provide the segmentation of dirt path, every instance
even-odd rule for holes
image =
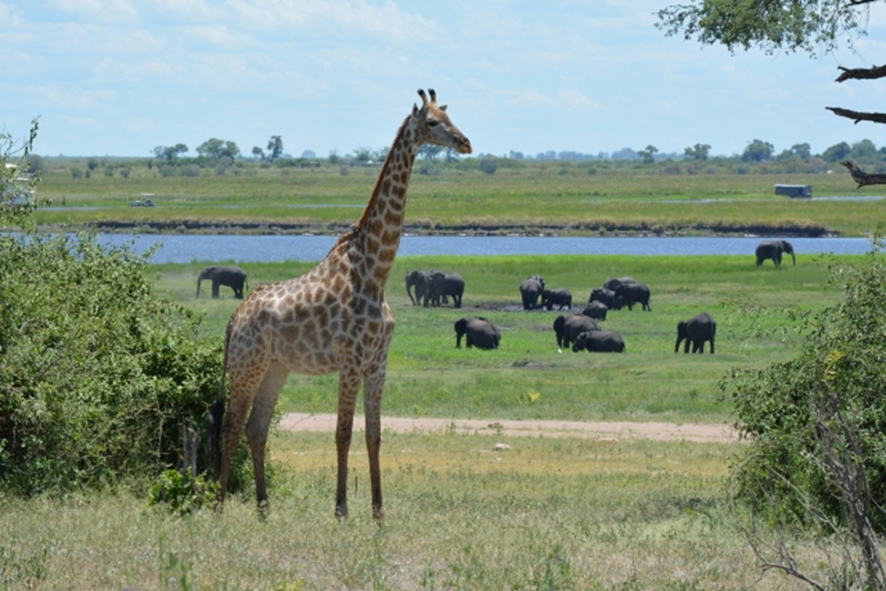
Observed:
[[[382,417],[382,429],[397,432],[444,432],[453,431],[460,434],[474,434],[520,436],[571,437],[591,438],[610,441],[625,439],[649,439],[665,441],[716,442],[739,442],[738,436],[731,426],[724,424],[680,424],[653,422],[602,422],[485,420]],[[280,428],[291,431],[318,431],[335,432],[336,418],[335,414],[319,414],[289,413],[282,418]],[[355,432],[364,430],[364,418],[358,415],[354,423]]]

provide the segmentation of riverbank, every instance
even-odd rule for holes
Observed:
[[[694,237],[699,236],[722,237],[763,237],[810,238],[839,237],[840,233],[824,226],[812,224],[729,224],[725,223],[672,225],[665,227],[657,224],[631,223],[582,222],[566,224],[458,224],[406,223],[403,228],[404,234],[414,236],[538,236],[589,237]],[[102,220],[76,225],[81,228],[89,228],[101,233],[153,234],[244,235],[304,235],[335,236],[351,230],[352,225],[338,223],[228,220],[224,221],[181,219],[161,220]],[[64,231],[72,228],[53,224],[40,225],[42,231]]]

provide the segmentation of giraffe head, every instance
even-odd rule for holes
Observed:
[[[472,150],[470,142],[451,121],[446,111],[446,105],[438,105],[435,91],[429,88],[430,102],[424,90],[419,89],[418,93],[422,99],[423,104],[420,108],[414,104],[412,117],[416,123],[418,138],[425,143],[430,143],[441,146],[453,148],[462,154],[470,154]]]

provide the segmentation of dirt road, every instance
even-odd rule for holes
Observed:
[[[499,434],[511,436],[578,437],[613,441],[625,439],[649,439],[666,441],[715,442],[739,442],[738,436],[733,428],[726,424],[678,424],[654,422],[603,422],[547,421],[484,420],[382,417],[382,429],[397,432],[454,432],[462,434]],[[336,420],[335,414],[315,414],[291,413],[284,416],[280,424],[281,429],[292,431],[319,431],[334,432]],[[364,430],[364,420],[362,416],[357,416],[354,423],[355,432]]]

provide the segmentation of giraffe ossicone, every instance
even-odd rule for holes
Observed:
[[[380,524],[384,517],[379,456],[381,437],[381,404],[390,341],[396,321],[384,297],[384,288],[394,262],[402,233],[407,189],[414,161],[422,144],[429,143],[452,148],[463,154],[471,153],[471,143],[451,121],[444,106],[438,105],[435,90],[418,90],[423,105],[415,105],[399,129],[362,216],[353,229],[341,237],[322,261],[302,276],[255,290],[234,312],[226,329],[224,366],[230,382],[230,394],[223,423],[220,476],[220,500],[224,500],[232,460],[244,424],[254,466],[257,502],[262,510],[267,504],[265,453],[269,427],[279,393],[290,371],[314,376],[339,372],[337,428],[335,435],[338,465],[335,513],[342,518],[348,517],[347,495],[348,457],[356,403],[361,383],[363,387],[373,515]]]

